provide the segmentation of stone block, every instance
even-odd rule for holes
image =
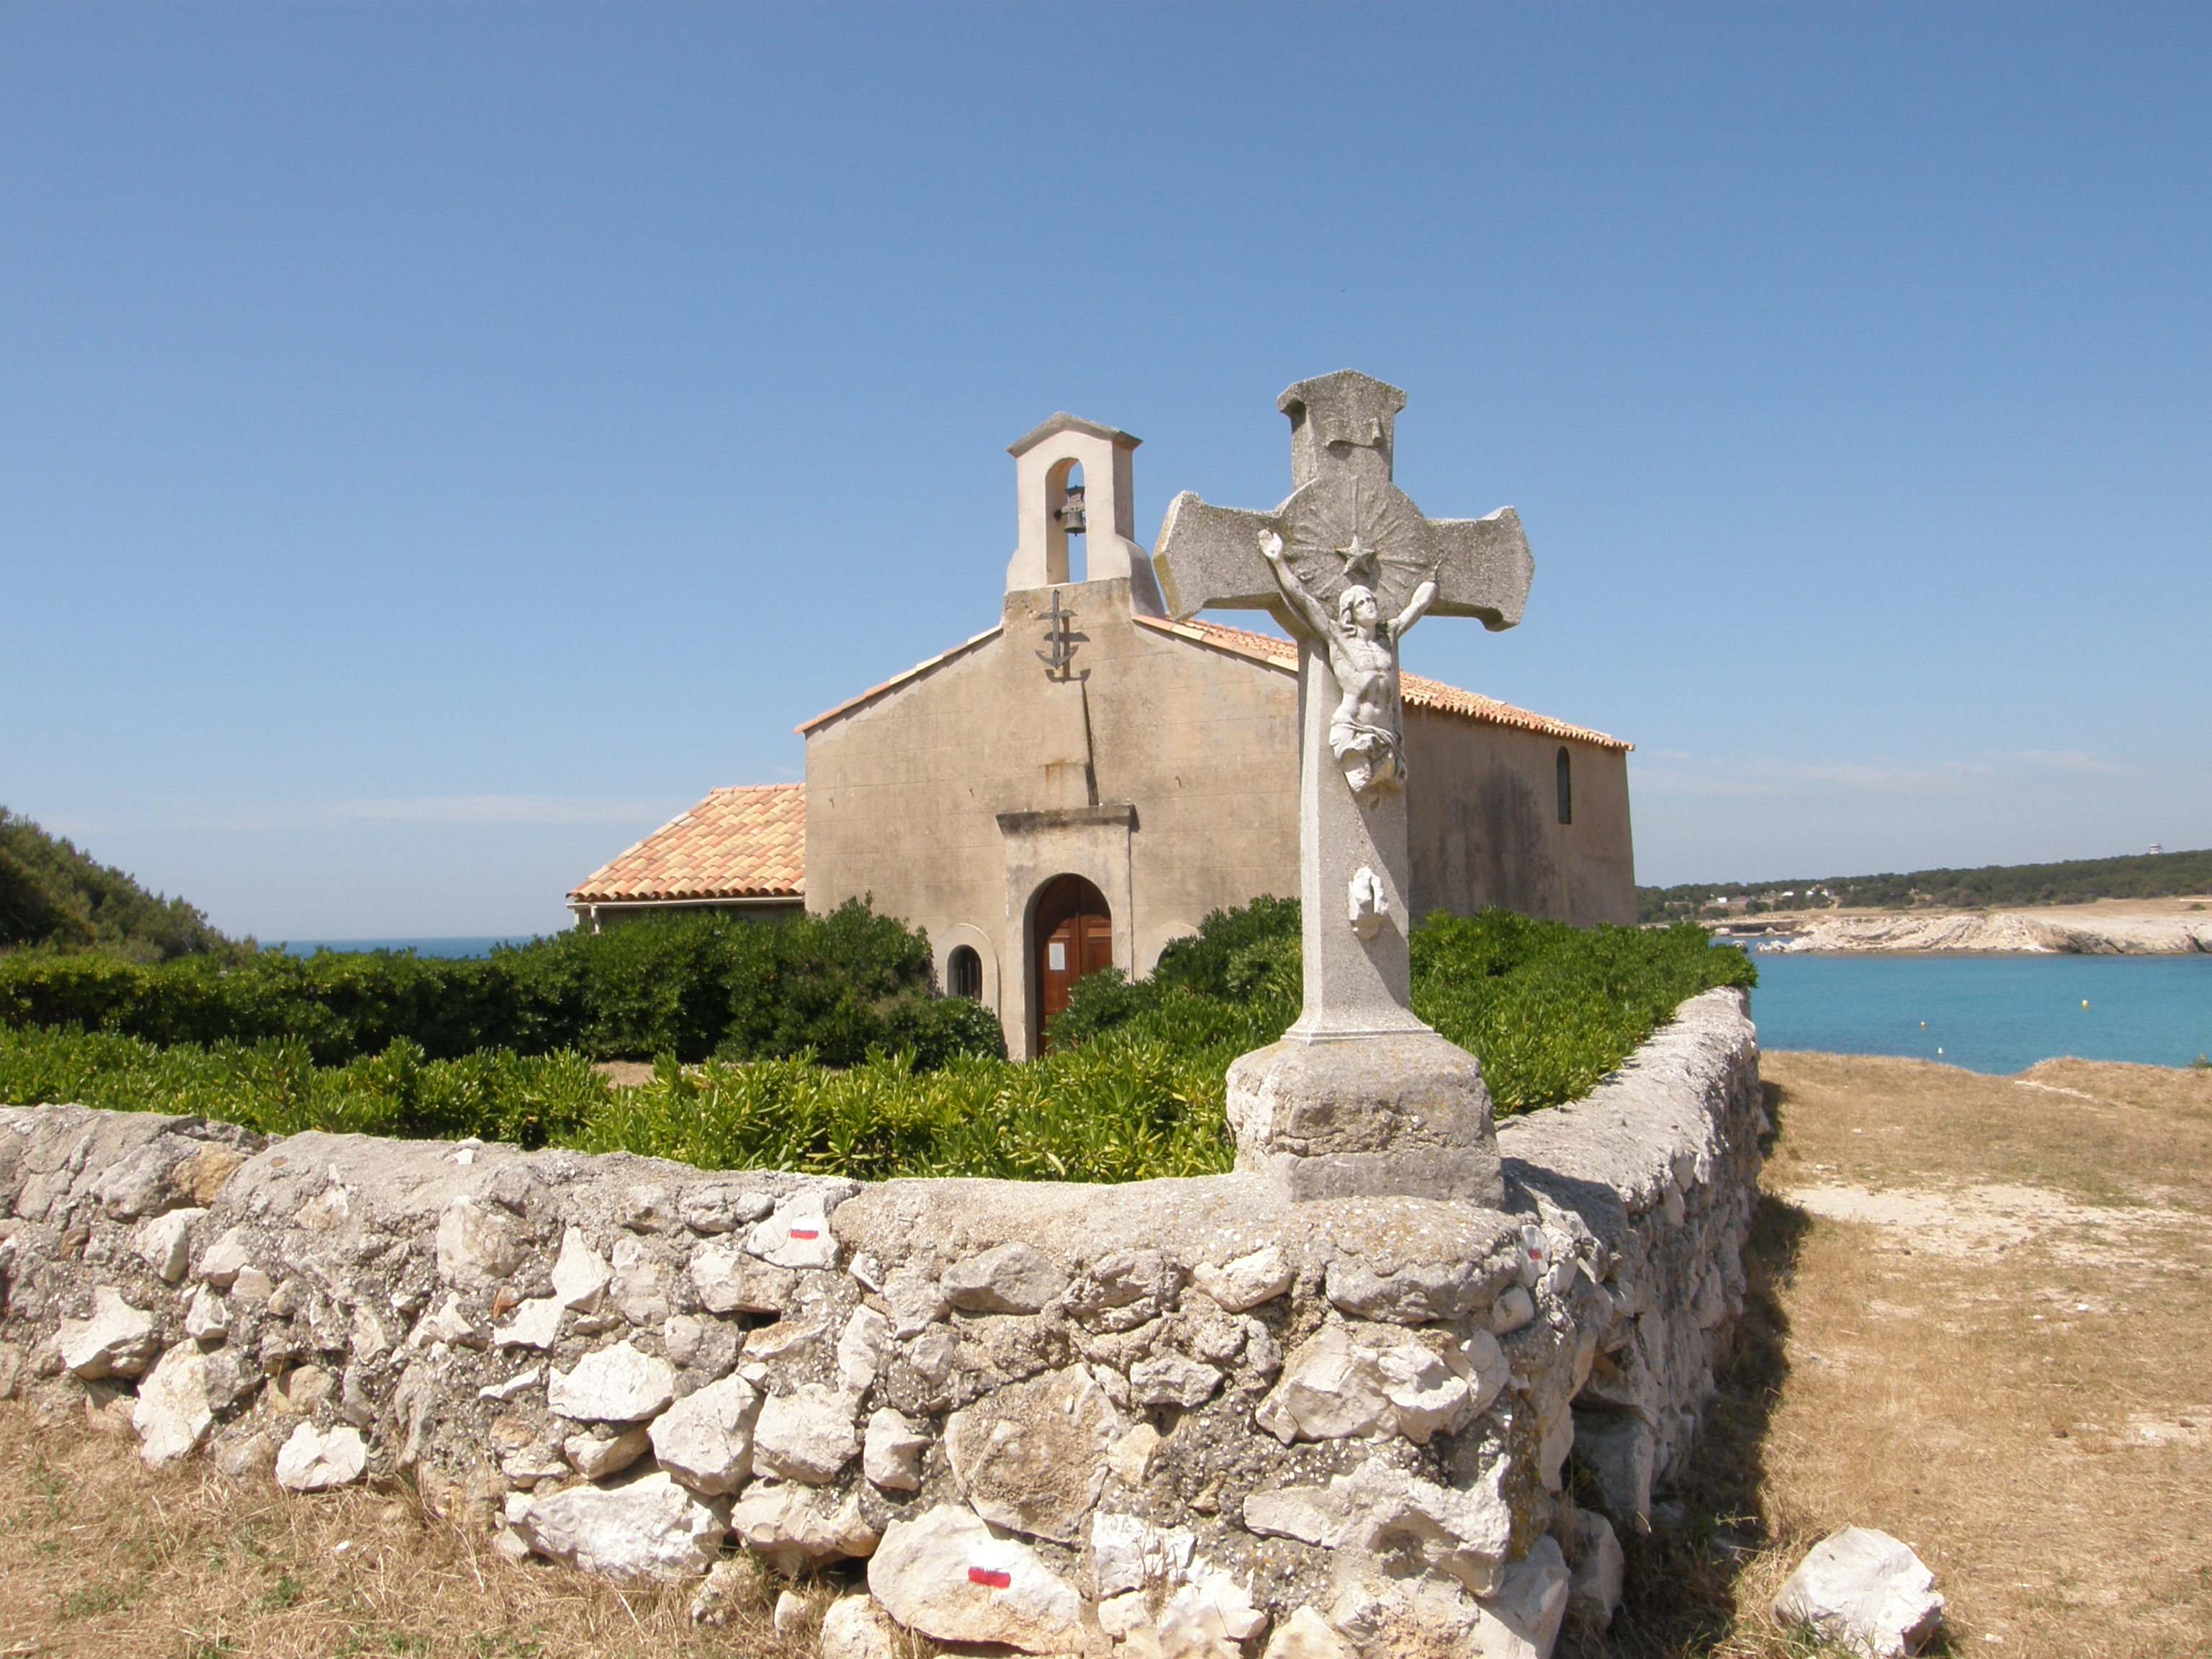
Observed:
[[[1239,1057],[1230,1067],[1227,1084],[1228,1115],[1237,1137],[1237,1169],[1266,1177],[1292,1201],[1400,1194],[1502,1205],[1504,1194],[1488,1096],[1477,1060],[1432,1031],[1383,1033],[1354,1039],[1312,1041],[1286,1039]]]
[[[1853,1526],[1844,1528],[1817,1544],[1785,1583],[1772,1604],[1776,1618],[1785,1624],[1808,1626],[1822,1638],[1852,1650],[1883,1658],[1919,1653],[1942,1627],[1945,1599],[1935,1590],[1933,1574],[1906,1544],[1880,1530]]]

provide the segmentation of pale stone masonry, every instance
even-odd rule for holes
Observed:
[[[1638,1526],[1687,1459],[1741,1297],[1763,1133],[1755,1038],[1739,991],[1701,995],[1587,1100],[1502,1124],[1503,1206],[1399,1196],[1292,1203],[1268,1182],[1236,1176],[1098,1187],[967,1180],[860,1183],[773,1172],[706,1172],[653,1159],[310,1133],[270,1141],[202,1120],[53,1107],[0,1109],[0,1390],[60,1430],[100,1409],[132,1422],[150,1462],[204,1453],[228,1476],[307,1491],[410,1476],[436,1508],[496,1530],[499,1548],[618,1576],[708,1579],[702,1615],[728,1606],[726,1551],[749,1549],[786,1572],[847,1561],[857,1598],[836,1620],[858,1643],[893,1620],[940,1640],[1002,1643],[1024,1652],[1253,1659],[1261,1654],[1547,1653],[1571,1601],[1601,1621],[1620,1593],[1617,1531]],[[1569,1501],[1571,1460],[1602,1509]]]

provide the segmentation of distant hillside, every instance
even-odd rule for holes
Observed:
[[[1639,919],[1649,923],[1705,915],[1853,907],[1904,910],[1977,908],[2087,902],[2096,899],[2172,897],[2212,893],[2212,849],[2038,864],[1820,878],[1790,878],[1746,884],[1699,884],[1638,889]]]
[[[204,914],[185,901],[153,895],[121,870],[100,865],[64,839],[50,836],[31,819],[0,807],[0,951],[30,947],[92,951],[143,963],[238,948],[210,925]]]

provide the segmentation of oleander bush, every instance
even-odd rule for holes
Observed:
[[[966,1000],[930,996],[921,937],[858,906],[810,924],[678,922],[501,954],[500,973],[440,977],[452,965],[404,957],[304,958],[304,972],[254,959],[239,988],[167,967],[98,1002],[115,978],[10,980],[0,963],[10,1024],[0,1030],[0,1103],[70,1102],[121,1109],[195,1113],[277,1134],[314,1129],[632,1151],[708,1167],[773,1167],[875,1178],[955,1175],[1104,1182],[1220,1172],[1234,1159],[1223,1100],[1225,1069],[1237,1054],[1274,1040],[1297,1015],[1303,989],[1297,903],[1264,898],[1209,918],[1197,936],[1170,947],[1148,980],[1089,976],[1050,1032],[1053,1051],[1028,1065],[1005,1060],[995,1019]],[[1741,951],[1711,945],[1700,928],[1578,930],[1496,911],[1469,919],[1433,915],[1413,934],[1415,1011],[1480,1057],[1501,1115],[1578,1097],[1625,1058],[1689,995],[1756,977]],[[635,1088],[611,1085],[593,1057],[655,1053],[653,1078]],[[97,1006],[106,1030],[40,1024],[20,1010]],[[513,1033],[514,1044],[459,1047],[470,1030]],[[439,985],[461,988],[457,1008],[437,1006]],[[215,1029],[207,1041],[173,1035]]]

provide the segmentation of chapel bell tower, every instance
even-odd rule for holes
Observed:
[[[1129,583],[1132,608],[1144,615],[1164,615],[1148,553],[1133,538],[1133,453],[1141,441],[1131,434],[1062,412],[1054,415],[1008,447],[1017,466],[1018,546],[1008,566],[1006,590],[1011,594],[1071,583],[1070,537],[1085,538],[1085,582],[1124,580]]]

